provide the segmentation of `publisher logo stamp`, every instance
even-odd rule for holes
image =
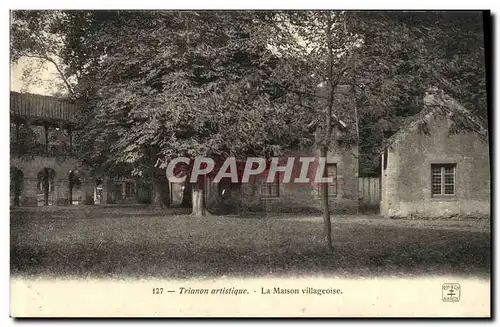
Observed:
[[[460,300],[461,292],[461,287],[459,283],[446,283],[442,285],[442,300],[445,302],[457,302]]]

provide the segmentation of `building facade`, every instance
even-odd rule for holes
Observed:
[[[322,184],[315,181],[317,175],[327,176],[319,172],[319,150],[311,149],[307,151],[292,151],[284,155],[282,165],[286,164],[286,160],[291,157],[295,158],[290,180],[288,184],[284,182],[284,172],[278,172],[273,183],[268,182],[266,173],[256,176],[247,184],[243,184],[241,190],[242,207],[252,210],[262,210],[268,212],[312,212],[321,210],[322,197],[320,188]],[[328,185],[328,203],[333,213],[355,213],[358,209],[358,170],[357,147],[352,147],[329,152],[326,161],[326,173],[333,180]],[[303,164],[299,161],[299,157],[311,157],[315,160],[310,163],[306,178],[309,182],[294,182],[300,175]]]
[[[490,163],[487,130],[475,119],[473,115],[452,98],[428,93],[424,100],[427,110],[413,118],[407,126],[391,137],[382,155],[381,174],[381,214],[387,217],[443,218],[463,216],[482,216],[490,214]],[[475,131],[460,131],[456,129],[458,125],[465,125],[472,126]]]
[[[318,149],[311,148],[299,150],[291,150],[284,153],[279,157],[278,167],[291,166],[291,172],[289,180],[285,178],[285,172],[277,171],[270,183],[268,177],[270,162],[265,170],[260,174],[250,176],[248,183],[232,183],[226,178],[222,179],[220,183],[213,183],[209,180],[205,186],[206,202],[209,208],[214,207],[215,211],[228,213],[235,212],[262,212],[317,213],[321,211],[322,199],[320,188],[322,184],[317,182],[316,175],[326,177],[326,175],[320,173],[319,164],[320,153]],[[328,202],[333,213],[357,213],[359,208],[358,151],[357,145],[345,146],[337,145],[336,149],[329,151],[326,161],[326,171],[332,182],[328,184]],[[301,176],[304,163],[299,158],[309,158],[313,160],[309,163],[306,174]],[[337,137],[344,132],[335,127]],[[295,181],[299,178],[304,178],[304,181]],[[293,157],[293,164],[288,162]],[[239,165],[244,167],[244,161]],[[240,174],[244,169],[240,167]]]
[[[95,176],[75,157],[73,149],[73,133],[78,115],[78,109],[76,105],[70,102],[54,97],[12,92],[10,98],[10,201],[12,206],[51,206],[89,204],[134,203],[140,202],[144,195],[144,187],[134,179],[129,178],[112,180],[103,176]]]
[[[53,97],[11,92],[10,110],[11,124],[10,186],[12,206],[58,206],[90,204],[145,204],[150,203],[153,190],[151,183],[139,179],[127,178],[110,178],[106,176],[97,176],[77,158],[73,149],[73,136],[78,116],[78,107],[73,103]],[[282,166],[290,156],[295,158],[290,183],[283,182],[284,173],[280,172],[272,183],[267,183],[267,173],[253,176],[248,183],[233,183],[223,180],[219,183],[210,182],[212,177],[207,178],[204,192],[206,206],[222,213],[228,213],[236,211],[267,211],[271,212],[284,211],[288,212],[321,210],[320,185],[315,182],[319,159],[319,150],[311,149],[288,151],[282,155]],[[326,162],[328,177],[333,178],[333,182],[328,185],[330,206],[333,212],[358,212],[358,151],[355,145],[345,148],[337,144],[336,150],[330,151]],[[182,202],[183,184],[168,183],[170,202],[174,205],[178,205]],[[308,182],[293,182],[300,174],[302,165],[299,157],[314,157],[307,173]],[[336,121],[334,128],[334,136],[337,140],[344,134],[346,126],[342,121]]]

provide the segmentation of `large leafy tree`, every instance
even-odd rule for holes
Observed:
[[[487,120],[485,57],[483,25],[483,14],[479,12],[348,12],[347,26],[354,33],[358,34],[364,41],[356,65],[352,71],[353,81],[358,87],[356,96],[360,119],[360,173],[378,173],[378,151],[384,140],[398,130],[407,117],[414,115],[422,109],[422,96],[431,87],[437,87],[458,100],[467,108],[483,120]]]
[[[288,60],[290,68],[284,72],[282,86],[305,102],[313,103],[314,113],[322,123],[318,125],[319,136],[315,141],[321,150],[322,156],[326,156],[326,151],[337,144],[331,134],[332,120],[340,117],[355,124],[356,132],[350,141],[342,144],[359,143],[361,173],[375,173],[378,167],[378,153],[386,138],[395,132],[404,124],[405,118],[417,114],[422,108],[422,97],[430,87],[440,88],[460,101],[479,117],[486,117],[484,49],[481,13],[409,12],[316,12],[286,12],[277,16],[274,21],[281,27],[273,38],[277,51]],[[323,208],[326,245],[331,249],[331,233],[328,203],[324,201]],[[349,85],[348,107],[336,100],[335,93]],[[322,188],[323,200],[327,198],[327,187]],[[292,72],[301,72],[301,78],[295,78]]]
[[[281,79],[280,85],[299,99],[299,105],[309,110],[304,118],[308,116],[315,121],[315,147],[319,149],[321,157],[326,158],[329,151],[338,150],[339,140],[335,139],[336,133],[332,132],[339,118],[350,122],[353,116],[349,108],[344,105],[345,101],[337,95],[340,87],[345,86],[347,75],[347,71],[351,69],[356,52],[360,45],[360,38],[346,29],[346,13],[330,11],[319,12],[287,12],[277,15],[274,20],[277,27],[276,34],[271,40],[271,46],[288,65],[288,69],[279,71]],[[321,183],[321,189],[322,209],[323,213],[325,242],[329,250],[333,250],[330,211],[328,197],[328,183]],[[343,144],[349,146],[350,141]],[[324,174],[326,177],[326,166]],[[300,78],[295,77],[300,74]]]
[[[281,148],[300,141],[300,119],[297,112],[291,111],[286,97],[280,96],[272,82],[273,69],[276,65],[274,56],[265,46],[265,22],[269,19],[267,13],[187,12],[161,12],[145,13],[146,18],[125,12],[117,14],[116,20],[109,20],[103,30],[108,34],[99,36],[106,51],[97,80],[102,82],[95,114],[90,122],[91,132],[83,139],[105,143],[106,152],[114,155],[110,160],[136,165],[142,163],[153,165],[161,159],[163,169],[170,159],[179,156],[194,157],[198,156],[223,159],[229,156],[266,155],[276,154]],[[192,184],[193,199],[203,199],[202,181]],[[193,213],[204,214],[203,205],[200,201],[193,201]],[[108,133],[116,139],[110,147]]]
[[[487,120],[485,56],[483,25],[483,14],[479,12],[403,12],[350,11],[337,14],[339,21],[335,26],[335,32],[331,36],[338,50],[343,51],[344,65],[338,60],[334,67],[344,74],[332,77],[338,79],[341,86],[349,85],[351,105],[346,112],[338,108],[333,110],[348,120],[355,121],[360,151],[360,173],[376,174],[378,169],[378,152],[385,139],[394,133],[404,124],[405,118],[417,114],[422,108],[422,97],[430,87],[437,87],[458,100],[482,120]],[[296,33],[285,42],[295,42],[295,46],[286,50],[294,50],[297,45],[304,49],[299,57],[309,59],[307,64],[302,63],[295,70],[314,72],[302,75],[311,82],[299,80],[298,86],[306,86],[312,92],[320,76],[324,78],[328,71],[324,65],[328,60],[326,36],[327,29],[302,28],[298,38]],[[287,13],[294,25],[307,26],[325,18],[325,12],[316,12]],[[351,43],[345,40],[340,41],[342,36],[349,38]],[[344,51],[350,44],[352,52]],[[297,30],[286,28],[286,32]]]
[[[164,167],[171,158],[178,156],[203,156],[223,159],[229,156],[263,155],[267,156],[279,153],[281,149],[308,141],[301,119],[301,107],[294,107],[273,76],[281,64],[267,46],[268,32],[273,13],[229,12],[139,12],[115,11],[111,12],[63,12],[46,18],[52,19],[52,32],[61,34],[66,46],[57,52],[65,66],[64,74],[74,76],[78,81],[71,91],[85,106],[81,132],[78,136],[80,153],[87,163],[108,171],[121,171],[128,167],[133,167],[132,173],[152,178],[156,187],[161,183],[159,169]],[[39,22],[43,20],[37,15],[22,14],[25,20]],[[201,203],[193,203],[193,212],[200,212]],[[195,182],[193,192],[203,192]]]

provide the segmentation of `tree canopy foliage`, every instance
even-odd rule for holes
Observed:
[[[356,98],[360,114],[360,173],[372,174],[378,170],[378,159],[375,155],[383,141],[394,133],[404,124],[405,118],[417,114],[422,108],[422,100],[425,93],[430,87],[438,88],[459,101],[482,120],[487,121],[485,53],[482,12],[351,12],[349,24],[352,30],[363,36],[364,42],[358,63],[352,72],[357,80],[360,91]]]

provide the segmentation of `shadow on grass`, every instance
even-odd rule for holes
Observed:
[[[48,244],[40,247],[11,245],[11,271],[13,275],[33,276],[33,275],[73,277],[165,277],[176,278],[232,276],[287,275],[336,275],[353,276],[454,274],[463,275],[486,276],[490,271],[490,249],[488,236],[484,234],[468,237],[467,233],[455,233],[448,241],[435,243],[429,242],[418,243],[412,242],[386,244],[365,242],[336,244],[334,252],[330,254],[322,247],[315,244],[300,251],[289,251],[286,247],[273,249],[268,253],[261,248],[239,248],[207,246],[185,242],[171,243],[116,244],[111,242],[83,245],[68,245],[63,247],[59,244]]]
[[[85,208],[81,210],[28,210],[11,212],[10,261],[12,274],[26,276],[87,277],[145,277],[180,278],[234,276],[331,275],[350,276],[394,276],[447,274],[485,277],[490,274],[490,233],[450,230],[384,226],[376,224],[332,224],[335,250],[330,254],[324,249],[322,238],[322,222],[317,220],[249,219],[216,216],[203,219],[181,216],[186,209],[175,209],[167,212],[134,207],[130,208]]]
[[[38,220],[58,220],[97,219],[118,219],[138,216],[145,217],[157,217],[160,215],[168,216],[177,215],[185,215],[191,212],[191,208],[180,208],[180,207],[164,209],[148,206],[114,207],[84,206],[74,206],[72,207],[53,207],[11,208],[10,216],[11,220],[15,219],[16,221],[33,219]]]

